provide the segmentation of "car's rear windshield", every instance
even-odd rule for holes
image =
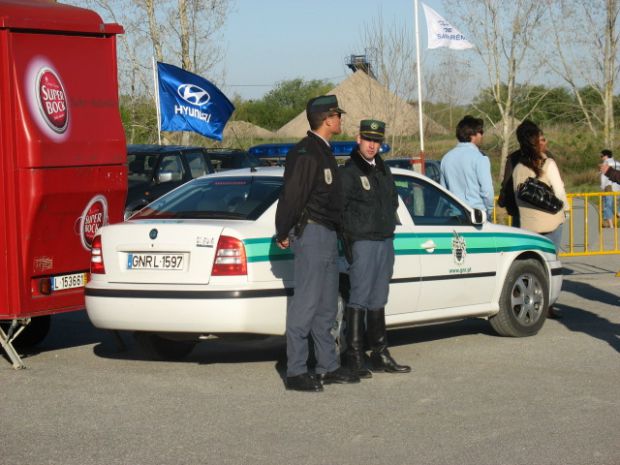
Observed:
[[[260,177],[248,176],[246,177],[224,177],[196,179],[163,196],[146,207],[131,218],[134,219],[157,218],[216,219],[228,219],[255,220],[267,210],[277,199],[283,184],[283,179],[279,177]]]

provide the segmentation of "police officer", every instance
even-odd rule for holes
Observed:
[[[390,280],[393,273],[394,259],[393,237],[396,224],[396,210],[398,206],[398,196],[390,170],[378,154],[385,132],[385,123],[377,120],[361,120],[357,146],[352,152],[350,159],[341,170],[344,195],[344,236],[351,260],[349,275],[351,285],[349,302],[345,311],[347,350],[345,354],[345,365],[363,378],[372,377],[371,372],[365,368],[364,337],[364,314],[366,313],[367,333],[371,351],[371,370],[375,372],[404,373],[412,371],[409,366],[399,365],[389,353],[386,334],[384,306],[387,302]]]
[[[338,105],[336,96],[328,95],[311,99],[307,105],[306,111],[311,130],[307,136],[291,149],[287,156],[283,188],[276,211],[276,240],[279,247],[284,249],[290,246],[294,254],[295,292],[287,311],[286,331],[287,347],[287,362],[286,385],[287,389],[302,391],[323,391],[322,384],[359,382],[359,378],[351,372],[341,367],[331,330],[336,319],[338,293],[337,232],[341,226],[342,206],[342,189],[338,168],[329,143],[332,136],[341,132],[341,116],[344,112]],[[310,374],[307,366],[309,333],[313,338],[317,363],[314,375]]]

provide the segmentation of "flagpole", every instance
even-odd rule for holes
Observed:
[[[154,90],[156,109],[157,118],[158,140],[159,145],[161,145],[161,117],[160,113],[159,92],[158,81],[157,76],[156,65],[154,56],[152,56],[153,77],[154,81]]]
[[[420,149],[423,154],[424,151],[424,141],[423,124],[422,91],[421,71],[420,50],[419,28],[418,11],[418,0],[414,0],[415,27],[416,43],[416,63],[417,73],[418,103],[419,123],[420,145]]]

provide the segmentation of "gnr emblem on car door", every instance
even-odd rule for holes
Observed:
[[[466,244],[465,239],[461,236],[454,230],[454,236],[452,240],[452,252],[455,264],[460,265],[464,263],[466,255]]]

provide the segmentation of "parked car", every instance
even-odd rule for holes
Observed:
[[[221,171],[234,169],[249,168],[263,165],[256,157],[246,151],[233,149],[223,149],[211,148],[207,149],[211,162],[214,167],[215,171]]]
[[[250,155],[263,162],[262,164],[266,166],[280,165],[284,165],[288,151],[297,143],[273,143],[269,144],[262,144],[250,147],[248,151]],[[341,163],[348,158],[352,150],[358,144],[354,141],[330,141],[330,145],[334,154]],[[380,145],[379,153],[384,154],[390,152],[390,146],[386,142]]]
[[[137,213],[128,222],[101,227],[93,242],[90,280],[85,289],[86,307],[90,320],[98,328],[134,331],[142,344],[159,358],[179,358],[190,352],[197,341],[210,335],[244,334],[284,335],[287,305],[294,288],[292,252],[277,248],[274,239],[274,222],[277,200],[283,184],[283,167],[259,167],[254,170],[238,170],[222,172],[196,179],[163,196]],[[537,333],[544,323],[548,306],[558,299],[562,282],[561,267],[552,242],[543,236],[523,230],[487,222],[485,212],[467,206],[432,180],[410,170],[394,169],[393,173],[399,196],[398,223],[394,241],[396,257],[386,314],[388,328],[480,317],[488,319],[498,334],[508,336],[529,336]],[[343,341],[342,313],[348,293],[345,267],[343,261],[338,323],[334,330],[336,341]]]
[[[174,145],[170,146],[137,144],[128,146],[127,154],[128,176],[128,193],[125,208],[125,219],[152,201],[190,180],[217,171],[255,166],[260,163],[246,152],[241,150],[222,148],[210,148]]]
[[[436,182],[440,182],[440,160],[435,160],[425,159],[424,164],[424,174],[431,179]],[[392,158],[384,160],[387,165],[391,167],[407,169],[412,169],[412,160],[409,158]]]

